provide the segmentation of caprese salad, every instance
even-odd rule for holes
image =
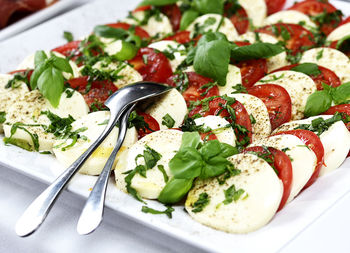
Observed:
[[[140,103],[130,117],[126,138],[116,160],[114,172],[116,187],[143,203],[142,212],[171,215],[174,210],[171,206],[184,204],[185,209],[194,220],[216,229],[232,233],[247,233],[258,229],[268,223],[274,215],[320,177],[338,168],[348,156],[350,145],[350,21],[328,1],[308,0],[296,3],[290,8],[282,10],[285,0],[145,0],[122,21],[96,26],[88,36],[77,41],[69,31],[64,33],[68,43],[48,51],[38,51],[27,57],[12,73],[0,75],[0,122],[6,144],[16,145],[29,151],[53,154],[64,166],[68,166],[80,156],[102,132],[109,119],[109,114],[103,103],[115,91],[127,85],[144,80],[163,83],[174,88],[166,94]],[[98,176],[116,143],[118,132],[117,127],[87,161],[79,173]],[[147,199],[157,200],[166,205],[166,210],[156,210],[147,206]]]

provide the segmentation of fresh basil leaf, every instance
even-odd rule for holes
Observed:
[[[59,104],[60,99],[62,93],[64,89],[64,78],[61,71],[60,71],[53,67],[47,67],[49,68],[45,69],[39,77],[37,83],[38,88],[45,98],[47,98],[52,106],[56,108]]]
[[[228,72],[228,67],[230,60],[230,53],[231,49],[229,43],[221,40],[212,41],[204,44],[202,46],[198,47],[195,55],[193,64],[195,71],[199,74],[213,79],[218,82],[218,84],[222,86],[226,85],[226,76]]]
[[[232,203],[234,201],[238,201],[239,199],[245,192],[243,189],[240,189],[236,190],[235,185],[233,185],[228,188],[229,189],[224,190],[225,198],[226,199],[222,202],[226,205]]]
[[[143,0],[139,6],[153,5],[154,6],[162,6],[176,3],[179,0]]]
[[[30,81],[30,86],[32,90],[36,89],[37,87],[37,83],[38,79],[43,72],[49,67],[48,63],[45,61],[43,62],[41,62],[38,66],[37,64],[31,76]]]
[[[175,209],[169,206],[168,206],[166,210],[162,211],[156,210],[152,208],[150,208],[147,206],[142,206],[142,207],[141,211],[145,213],[156,214],[165,214],[169,217],[167,218],[172,218],[172,212],[176,210]]]
[[[64,72],[69,73],[73,75],[73,70],[67,59],[53,55],[50,59],[52,59],[52,63],[55,68]]]
[[[201,37],[197,44],[197,47],[200,47],[204,45],[209,42],[214,41],[223,41],[228,42],[227,36],[220,32],[207,32]]]
[[[163,156],[156,151],[148,146],[146,146],[146,148],[143,153],[143,156],[146,166],[147,169],[152,169],[161,158]]]
[[[198,132],[184,132],[182,136],[182,143],[180,149],[181,151],[181,149],[191,147],[189,148],[194,148],[196,149],[199,145],[201,141],[200,136]]]
[[[337,42],[336,49],[340,50],[342,47],[345,41],[346,43],[349,39],[350,41],[350,35],[347,35],[345,36]]]
[[[296,66],[291,69],[293,71],[300,72],[310,76],[317,76],[321,74],[322,73],[319,68],[317,64],[311,63],[303,63]]]
[[[122,41],[122,47],[120,51],[113,56],[114,57],[118,60],[120,61],[124,61],[132,59],[136,56],[138,49],[134,44],[128,42]]]
[[[281,46],[276,44],[268,43],[263,43],[259,42],[254,44],[249,45],[240,47],[235,47],[231,52],[231,57],[235,60],[240,61],[254,59],[269,58],[285,51],[285,49]]]
[[[227,167],[230,163],[226,158],[219,156],[215,156],[206,161],[202,169],[200,176],[201,179],[206,179],[218,176],[224,173],[225,172]]]
[[[180,30],[184,30],[200,15],[197,11],[190,9],[186,11],[182,14],[180,25]]]
[[[188,192],[191,188],[192,187],[193,179],[180,179],[172,178],[165,186],[161,192],[160,193],[158,199],[161,203],[168,204],[173,204],[179,202]]]
[[[175,120],[167,113],[164,117],[163,115],[162,121],[162,125],[163,125],[169,128],[173,128],[175,123]]]
[[[340,104],[345,103],[350,100],[350,82],[346,83],[345,83],[335,88],[333,88],[332,92],[332,96],[334,101],[336,104]]]
[[[194,148],[186,147],[188,148],[183,148],[178,152],[175,155],[170,161],[169,163],[169,167],[171,171],[175,178],[182,179],[192,179],[199,176],[201,174],[202,166],[202,158],[198,151]]]
[[[71,32],[65,31],[64,32],[63,36],[67,41],[68,42],[72,42],[74,39],[73,34]]]
[[[224,143],[220,143],[220,147],[221,151],[220,152],[220,156],[224,157],[226,158],[239,153],[237,147],[234,147],[228,144]]]
[[[199,151],[205,160],[209,160],[211,158],[216,156],[220,154],[221,149],[220,146],[220,142],[217,140],[213,140],[205,143],[199,150]]]
[[[312,94],[308,97],[304,112],[304,115],[307,117],[319,115],[319,114],[324,112],[330,108],[332,103],[332,97],[327,91],[323,90],[321,91],[317,91]]]
[[[35,66],[37,66],[42,63],[46,61],[48,58],[46,54],[43,50],[38,50],[40,51],[36,51],[34,59]]]
[[[200,194],[196,202],[193,203],[192,206],[193,207],[192,212],[196,213],[200,212],[209,204],[210,200],[209,195],[205,192],[204,192]]]
[[[127,35],[128,34],[127,31],[124,30],[119,28],[115,28],[104,25],[99,25],[94,28],[94,33],[98,36],[108,38],[115,38],[120,39]]]
[[[0,124],[4,123],[6,120],[6,112],[2,111],[0,113]]]
[[[224,6],[224,1],[222,0],[214,0],[216,1],[210,0],[193,0],[192,4],[195,9],[201,14],[206,14],[210,13],[223,14]]]

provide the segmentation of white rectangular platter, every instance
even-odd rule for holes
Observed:
[[[256,232],[244,235],[233,235],[211,229],[192,220],[184,211],[182,206],[175,207],[173,219],[169,219],[165,216],[158,216],[141,213],[141,204],[128,195],[117,190],[111,182],[107,195],[106,205],[119,213],[129,217],[145,225],[184,241],[207,251],[214,252],[277,252],[302,231],[316,220],[338,200],[350,191],[350,159],[347,159],[343,165],[334,172],[321,178],[311,187],[305,191],[275,216],[269,224]],[[0,44],[0,73],[5,73],[12,69],[27,55],[38,49],[50,49],[63,43],[62,34],[64,30],[71,31],[78,38],[90,32],[95,25],[114,21],[122,18],[138,4],[137,0],[122,1],[108,0],[100,0],[84,6],[6,41]],[[0,163],[29,176],[48,183],[53,181],[63,169],[52,156],[28,152],[12,146],[5,146],[0,139]],[[86,198],[97,177],[81,175],[76,175],[67,189]],[[350,4],[336,1],[331,1],[347,15],[350,15]],[[158,203],[149,201],[150,206],[156,208],[162,207]]]
[[[44,9],[34,13],[20,20],[1,30],[0,31],[0,41],[2,41],[13,36],[34,26],[57,15],[73,8],[82,4],[83,0],[61,0],[56,3]]]

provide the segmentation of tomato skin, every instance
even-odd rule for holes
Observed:
[[[253,60],[248,60],[239,62],[234,64],[236,66],[241,69],[240,70],[242,78],[242,85],[247,88],[251,87],[258,81],[263,77],[264,77],[268,70],[267,63],[266,59],[251,59]],[[235,44],[241,47],[244,46],[250,45],[250,43],[248,42],[235,42]]]
[[[91,87],[86,93],[86,86],[88,85],[89,81],[89,77],[87,76],[84,76],[72,79],[71,79],[67,81],[71,88],[75,89],[82,94],[86,102],[90,108],[95,107],[100,110],[105,108],[104,104],[103,103],[108,99],[111,94],[118,90],[118,88],[114,85],[112,81],[107,80],[101,81],[92,81],[91,83]]]
[[[272,130],[276,129],[276,128],[285,123],[291,121],[292,109],[292,104],[291,99],[287,91],[282,87],[278,85],[272,84],[266,84],[262,85],[258,85],[248,88],[247,90],[249,94],[257,97],[263,101],[268,111]]]
[[[201,140],[206,141],[217,140],[217,136],[210,131],[211,132],[205,133],[200,133]]]
[[[146,113],[139,111],[137,111],[137,114],[142,117],[144,118],[145,123],[149,124],[148,125],[148,128],[142,129],[143,128],[137,129],[138,135],[138,139],[140,139],[149,134],[153,132],[161,130],[160,129],[160,127],[157,121],[150,115]]]
[[[350,16],[348,17],[342,21],[339,25],[340,26],[350,22]]]
[[[315,43],[313,34],[309,31],[300,25],[294,24],[277,23],[277,24],[272,25],[277,29],[278,33],[281,33],[282,29],[286,29],[290,35],[290,40],[289,38],[286,42],[286,48],[290,50],[291,50],[292,54],[294,55],[305,50],[306,48],[310,48],[316,45],[315,44]],[[277,36],[274,32],[274,31],[271,24],[267,26],[263,27],[256,30],[256,32],[260,32],[268,34],[276,37],[281,41],[283,41],[283,38],[281,36]]]
[[[227,101],[219,97],[218,97],[216,98],[215,98],[209,102],[209,108],[207,111],[203,111],[202,106],[202,105],[196,106],[193,110],[189,112],[189,117],[193,117],[194,115],[199,114],[204,117],[210,115],[212,115],[224,117],[230,117],[229,113],[226,109],[222,109],[222,105],[226,105]],[[236,121],[235,119],[235,124],[245,127],[248,131],[247,135],[251,143],[252,141],[252,126],[249,115],[244,106],[238,101],[237,101],[230,106],[235,110]],[[244,136],[239,136],[238,132],[235,130],[236,135],[238,140],[241,141],[243,140]],[[230,119],[227,120],[231,123],[233,121]]]
[[[175,41],[181,44],[185,44],[191,42],[190,33],[189,31],[179,31],[174,34],[174,35],[164,38],[163,40],[170,40]]]
[[[207,91],[207,88],[205,88],[201,89],[202,86],[209,83],[213,83],[213,80],[209,78],[200,75],[194,72],[188,72],[183,74],[187,75],[188,81],[188,86],[187,88],[182,94],[184,98],[188,105],[191,101],[197,101],[202,99],[219,95],[219,90],[217,86],[216,85],[212,87]],[[177,87],[176,80],[178,77],[178,75],[174,75],[176,76],[172,76],[165,82],[169,85],[173,87]],[[201,95],[203,94],[202,93],[206,92],[206,94]]]
[[[132,11],[132,13],[136,13],[137,12],[150,10],[152,7],[151,5],[146,5],[138,7]]]
[[[270,158],[273,162],[274,163],[269,163],[271,167],[272,165],[278,172],[278,176],[281,181],[282,181],[284,190],[283,193],[281,201],[279,207],[277,211],[279,211],[283,208],[287,201],[291,192],[293,175],[292,165],[290,160],[288,156],[283,152],[277,149],[270,147],[268,147],[268,151],[272,154],[271,155],[267,157]],[[265,149],[263,147],[259,146],[254,146],[256,147],[249,147],[243,150],[242,153],[246,153],[253,152],[265,154],[267,153]]]
[[[332,13],[337,11],[337,9],[332,5],[328,2],[323,2],[316,0],[306,0],[301,2],[295,3],[291,8],[290,6],[289,10],[295,10],[303,13],[310,16],[315,16],[324,12],[325,11],[328,13]],[[336,19],[329,23],[321,25],[321,31],[326,35],[330,34],[339,24],[341,22],[341,18],[340,17],[340,22],[336,22]]]
[[[332,87],[337,87],[341,85],[341,83],[340,79],[334,72],[327,68],[320,66],[318,66],[318,67],[321,72],[321,74],[317,76],[310,76],[313,80],[315,83],[317,87],[317,90],[323,90],[322,82]],[[272,73],[280,71],[289,70],[301,64],[294,64],[292,65],[288,65],[273,71]]]
[[[72,55],[73,53],[74,55],[75,56],[71,59],[74,60],[82,54],[79,52],[79,48],[81,41],[79,40],[76,41],[72,41],[65,44],[61,46],[55,48],[50,51],[52,51],[57,52],[67,57]]]
[[[162,7],[161,9],[162,13],[166,15],[168,17],[173,28],[173,31],[178,31],[180,27],[180,24],[182,16],[181,11],[177,4],[170,4],[172,5],[167,5]]]
[[[142,76],[144,81],[151,81],[161,83],[165,83],[168,78],[172,75],[172,69],[169,61],[165,55],[161,52],[157,52],[151,48],[141,48],[138,52],[136,56],[132,59],[128,61]],[[143,58],[147,58],[147,63],[146,65]]]
[[[336,112],[348,114],[346,115],[350,116],[350,104],[343,104],[339,105],[333,106],[330,108],[325,112],[322,114],[329,115],[334,115]],[[348,130],[350,131],[350,123],[349,121],[346,125]]]
[[[312,185],[317,179],[319,175],[320,171],[321,168],[324,163],[324,148],[322,143],[319,138],[316,134],[312,132],[307,130],[297,129],[298,130],[293,130],[285,131],[274,134],[275,135],[282,135],[286,134],[293,135],[297,137],[305,143],[315,154],[317,159],[317,163],[315,167],[315,169],[311,177],[304,187],[303,189],[305,189]]]
[[[249,28],[249,19],[247,14],[244,8],[240,8],[233,14],[229,13],[229,11],[233,4],[229,3],[225,5],[225,11],[224,15],[228,17],[235,27],[237,31],[239,34],[243,34],[247,32]]]
[[[26,75],[27,79],[29,85],[31,77],[31,76],[34,70],[29,70],[29,71],[25,69],[21,69],[23,70],[15,70],[8,73],[9,74],[13,75],[19,73],[17,74],[21,74],[23,75],[27,73],[27,77]]]
[[[270,15],[279,11],[282,9],[286,1],[287,0],[265,0],[267,7],[267,11],[268,15]]]
[[[106,24],[106,25],[113,28],[119,28],[125,30],[129,30],[131,26],[131,25],[126,23],[120,22],[116,23],[114,23]],[[135,29],[135,35],[136,35],[143,39],[146,39],[150,38],[149,34],[142,28],[138,26],[136,26]]]

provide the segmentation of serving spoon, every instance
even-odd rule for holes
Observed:
[[[115,146],[105,165],[94,186],[87,200],[80,217],[78,222],[77,229],[78,233],[82,235],[88,234],[94,231],[99,225],[103,219],[103,215],[105,198],[108,182],[111,172],[116,156],[122,145],[124,141],[126,135],[128,124],[128,119],[132,110],[133,110],[136,104],[133,104],[126,109],[121,118],[119,122],[119,132],[117,141]]]
[[[17,222],[15,229],[17,235],[24,237],[29,235],[36,231],[44,221],[57,198],[70,180],[89,157],[104,140],[109,134],[119,120],[121,116],[128,106],[141,100],[160,95],[168,91],[173,88],[156,83],[148,82],[139,82],[125,87],[117,91],[109,97],[105,104],[110,110],[110,118],[108,123],[102,134],[97,139],[74,163],[70,166],[43,192],[36,198],[26,210]]]

